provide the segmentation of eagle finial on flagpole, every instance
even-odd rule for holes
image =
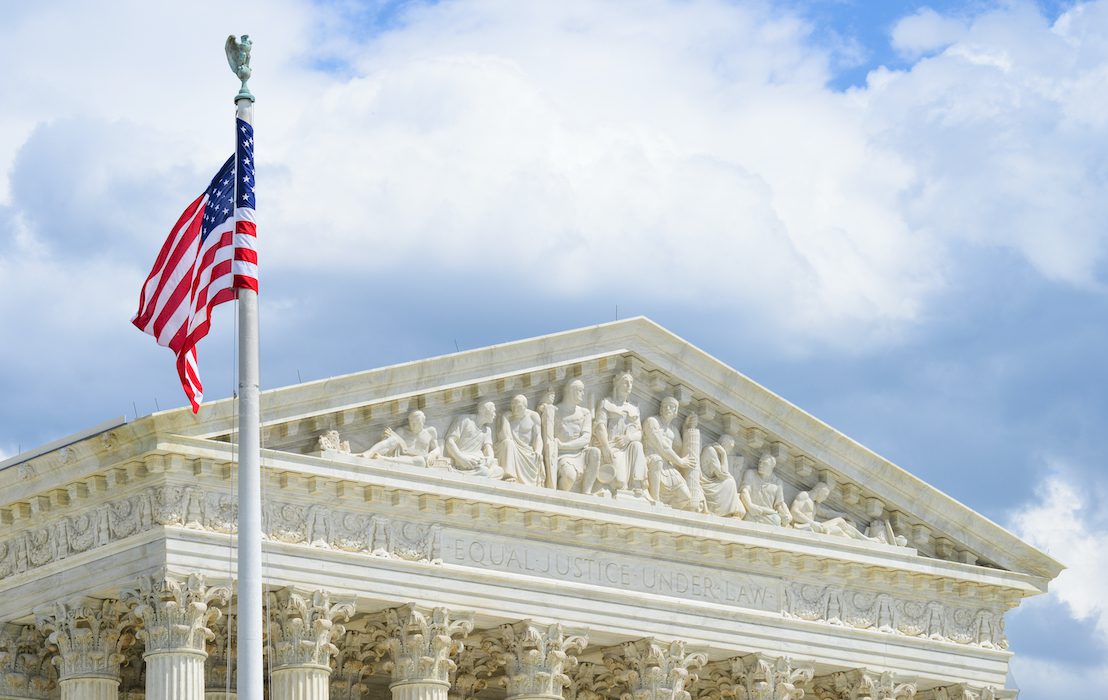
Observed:
[[[230,35],[225,44],[225,52],[231,69],[241,81],[241,86],[235,100],[248,99],[253,103],[254,97],[248,88],[247,81],[251,77],[250,54],[252,43],[248,35],[243,35],[238,40],[234,35]]]

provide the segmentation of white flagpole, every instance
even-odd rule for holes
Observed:
[[[262,612],[260,454],[260,401],[258,300],[256,291],[239,287],[237,291],[238,334],[239,465],[238,470],[238,615],[237,686],[238,700],[263,700]],[[249,55],[251,43],[247,35],[237,42],[232,36],[228,40],[226,48],[231,67],[243,83],[235,100],[237,117],[252,124],[254,98],[247,87],[246,81],[250,76]]]

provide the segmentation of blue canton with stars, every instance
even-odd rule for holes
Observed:
[[[255,198],[254,159],[253,155],[254,135],[252,126],[241,119],[237,119],[237,150],[236,155],[238,160],[235,199],[235,206],[255,209]]]
[[[212,180],[206,192],[208,197],[201,228],[201,241],[206,240],[211,231],[234,215],[234,206],[254,208],[255,204],[254,183],[253,136],[252,126],[238,118],[236,131],[237,139],[236,155],[229,158]],[[238,160],[237,175],[236,172],[236,156]]]

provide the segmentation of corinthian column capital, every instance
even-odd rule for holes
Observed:
[[[815,666],[811,663],[798,663],[786,657],[776,657],[757,653],[741,657],[737,657],[731,660],[735,696],[743,700],[799,700],[805,696],[804,685],[812,680]]]
[[[569,654],[579,652],[587,646],[587,631],[566,632],[560,624],[541,625],[527,620],[501,626],[496,633],[485,638],[481,646],[505,667],[505,682],[508,698],[562,698],[563,688],[571,681],[564,672],[575,665],[578,660]]]
[[[355,612],[354,602],[331,603],[328,592],[318,590],[310,593],[285,588],[268,595],[268,609],[272,634],[269,644],[273,669],[289,666],[316,666],[330,670],[329,663],[332,656],[338,651],[332,640],[338,640],[345,632],[345,627],[339,622],[349,619]]]
[[[131,614],[142,624],[136,634],[145,644],[145,655],[175,651],[205,654],[205,642],[213,636],[208,626],[222,615],[215,603],[226,605],[230,598],[230,589],[225,586],[206,586],[203,576],[193,575],[183,580],[167,577],[148,577],[140,580],[137,588],[123,591],[122,600],[135,606]]]
[[[815,688],[816,696],[821,699],[838,700],[911,700],[916,694],[916,679],[887,671],[879,672],[862,669],[856,669],[851,671],[835,673],[817,683]]]
[[[56,684],[53,678],[54,674],[49,662],[45,637],[33,627],[10,624],[5,624],[0,629],[0,698],[27,698],[35,700],[47,700]]]
[[[362,633],[348,632],[337,645],[338,651],[331,662],[333,667],[330,678],[330,696],[332,700],[360,700],[368,690],[366,679],[374,673],[377,659],[371,638]]]
[[[609,697],[611,689],[616,685],[616,680],[611,670],[605,665],[589,662],[581,662],[567,672],[570,681],[564,690],[565,700],[604,700]]]
[[[966,684],[956,684],[949,686],[937,688],[922,695],[929,700],[1003,700],[1015,698],[1017,691],[997,689],[991,686],[978,686]]]
[[[616,678],[627,686],[633,700],[690,700],[690,693],[685,690],[685,685],[696,678],[694,671],[706,663],[707,656],[699,651],[687,652],[685,642],[681,641],[663,642],[651,638],[623,644],[619,653],[606,654],[604,659]]]
[[[59,680],[63,682],[71,678],[99,677],[118,681],[120,664],[125,660],[122,650],[133,642],[133,637],[125,628],[124,607],[117,601],[86,598],[68,603],[58,603],[35,610],[36,624],[47,636],[47,642],[58,649],[58,656],[53,660],[59,671]]]
[[[380,654],[388,656],[387,668],[391,671],[393,683],[429,681],[446,686],[455,664],[451,657],[460,652],[464,645],[456,638],[466,636],[473,630],[472,613],[451,613],[445,608],[426,609],[410,604],[386,610],[379,620],[372,623],[371,630],[378,637]]]

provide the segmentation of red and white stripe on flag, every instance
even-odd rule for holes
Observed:
[[[198,369],[196,345],[209,331],[212,308],[233,299],[238,288],[258,290],[254,185],[253,132],[249,125],[238,119],[238,150],[215,176],[207,190],[187,207],[171,230],[141,290],[138,311],[132,321],[135,326],[154,337],[158,344],[169,347],[176,356],[176,366],[183,388],[195,414],[203,398],[203,388]]]

